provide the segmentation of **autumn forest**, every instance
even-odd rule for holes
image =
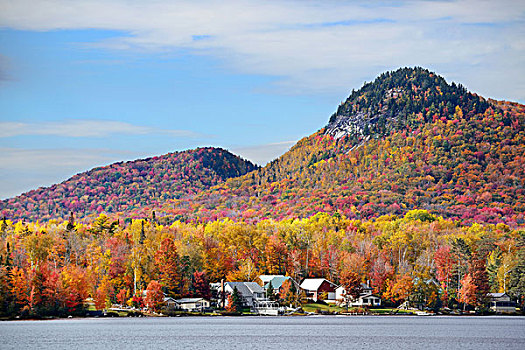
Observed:
[[[203,148],[93,169],[49,188],[42,188],[0,202],[0,317],[85,315],[85,300],[91,298],[99,311],[114,304],[143,306],[143,291],[156,285],[167,297],[212,297],[209,283],[221,281],[252,281],[261,274],[283,274],[299,282],[306,277],[323,277],[339,285],[370,282],[375,292],[391,307],[407,302],[432,310],[456,309],[486,311],[488,292],[506,292],[525,309],[525,106],[516,103],[483,99],[423,68],[405,68],[386,73],[349,95],[322,129],[301,140],[286,153],[262,168],[223,149]],[[283,303],[294,296],[281,295]]]

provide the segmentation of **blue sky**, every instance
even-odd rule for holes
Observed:
[[[134,159],[202,146],[220,146],[263,165],[284,152],[299,139],[320,129],[350,92],[384,71],[404,66],[423,65],[483,96],[525,102],[525,4],[515,1],[218,1],[46,0],[0,0],[0,193],[0,198],[7,198],[38,187],[60,182],[79,172],[116,161]]]

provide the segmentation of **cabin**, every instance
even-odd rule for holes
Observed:
[[[178,309],[193,312],[202,312],[210,308],[210,301],[203,298],[181,298],[183,299],[178,299],[174,301],[178,304]]]
[[[269,288],[270,282],[274,290],[274,294],[281,294],[283,285],[285,281],[291,281],[295,286],[298,291],[299,287],[298,283],[288,276],[278,275],[260,275],[255,281],[262,285],[265,291]]]
[[[370,307],[373,306],[380,306],[382,301],[380,297],[373,293],[373,289],[370,284],[368,280],[366,284],[362,283],[361,286],[361,292],[358,298],[354,299],[350,301],[349,306],[363,307],[364,306]],[[344,287],[341,286],[336,289],[336,299],[339,304],[346,304],[346,297],[345,299],[346,292]]]
[[[515,313],[517,304],[511,300],[511,298],[508,294],[504,293],[488,293],[487,296],[490,300],[489,304],[491,310],[497,313]]]
[[[178,308],[178,304],[177,304],[176,300],[170,297],[164,297],[163,300],[163,302],[165,309],[170,310],[174,310]]]
[[[336,299],[336,292],[337,285],[323,278],[307,278],[301,283],[300,288],[304,290],[308,299],[312,299],[315,303],[316,302],[321,299],[321,296],[326,293],[326,299],[323,301],[335,303]]]
[[[355,300],[354,299],[351,303],[352,306],[368,306],[366,307],[375,306],[381,306],[381,298],[378,296],[371,293],[361,293],[359,297]]]
[[[246,307],[253,307],[256,301],[265,299],[265,289],[255,282],[225,282],[224,284],[225,294],[232,294],[235,288],[237,288],[242,300],[243,305]]]

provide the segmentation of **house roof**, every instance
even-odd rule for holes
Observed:
[[[368,293],[373,290],[373,288],[365,283],[361,283],[361,291],[364,293]],[[345,292],[346,291],[344,286],[340,286],[335,289],[341,291],[341,293]]]
[[[494,298],[499,298],[505,296],[506,296],[508,295],[504,292],[500,293],[487,293],[487,296]]]
[[[249,297],[253,296],[254,293],[264,293],[264,289],[258,284],[255,282],[226,282],[225,284],[230,286],[232,290],[236,287],[239,293],[244,297]]]
[[[264,289],[267,289],[269,286],[270,281],[271,281],[272,287],[275,289],[279,289],[286,280],[290,279],[290,277],[289,276],[277,275],[262,275],[258,277],[264,284]]]
[[[205,300],[204,298],[181,298],[183,299],[179,299],[175,300],[176,302],[180,304],[189,303],[194,303]]]
[[[324,281],[325,281],[336,287],[338,286],[335,284],[323,278],[307,278],[301,283],[300,287],[303,289],[311,291],[317,291]]]
[[[378,299],[382,299],[380,297],[372,293],[364,293],[360,294],[359,298],[373,297]]]
[[[254,282],[244,282],[245,286],[253,293],[264,293],[264,290],[258,283]]]

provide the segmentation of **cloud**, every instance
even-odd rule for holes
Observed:
[[[221,60],[225,66],[236,72],[267,75],[275,77],[273,89],[292,94],[345,91],[350,87],[358,87],[366,79],[370,79],[382,71],[403,66],[419,65],[441,70],[449,70],[464,82],[487,69],[494,69],[500,73],[503,84],[494,85],[492,81],[482,79],[473,89],[492,95],[525,98],[513,89],[525,73],[524,65],[516,63],[525,55],[524,38],[525,3],[513,0],[493,1],[474,0],[440,1],[270,1],[247,0],[231,1],[206,0],[202,1],[173,1],[77,0],[73,2],[66,0],[18,0],[2,2],[0,6],[0,26],[24,30],[103,29],[120,31],[122,35],[88,45],[113,50],[169,51],[181,49],[196,55],[208,55]]]
[[[73,119],[68,120],[42,122],[36,123],[12,122],[0,122],[0,138],[28,135],[38,135],[68,137],[107,137],[111,135],[134,135],[157,134],[163,134],[176,137],[193,138],[205,136],[188,130],[183,130],[163,129],[145,126],[134,125],[126,122],[107,120]]]
[[[263,166],[269,162],[277,158],[283,154],[291,148],[297,141],[283,141],[285,142],[271,143],[267,144],[244,147],[240,147],[231,149],[231,153],[232,152],[249,160]]]

